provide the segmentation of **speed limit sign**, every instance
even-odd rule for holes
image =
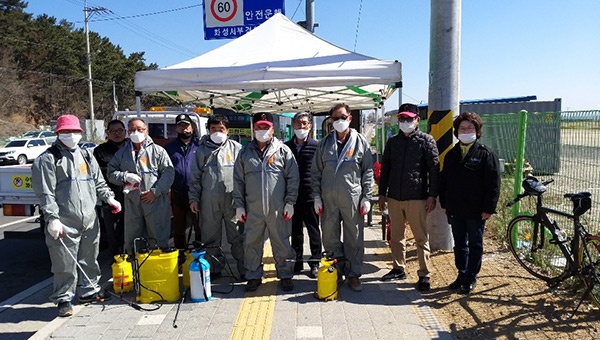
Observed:
[[[244,26],[244,20],[243,7],[240,3],[241,0],[205,0],[205,6],[209,5],[205,10],[206,27],[242,26]]]

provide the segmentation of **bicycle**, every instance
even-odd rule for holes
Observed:
[[[554,287],[570,277],[577,277],[582,280],[586,288],[579,303],[573,312],[573,316],[585,298],[589,294],[594,304],[600,307],[600,235],[593,235],[589,233],[581,222],[579,217],[591,208],[591,196],[590,192],[570,193],[564,194],[564,198],[570,199],[573,205],[573,212],[569,213],[546,207],[542,204],[543,195],[547,190],[546,186],[554,181],[553,179],[541,182],[531,175],[521,182],[524,191],[507,204],[508,208],[525,197],[532,196],[536,198],[536,212],[532,215],[518,215],[510,221],[507,228],[507,236],[509,248],[521,266],[534,276],[547,282],[549,286]],[[558,215],[573,221],[574,230],[573,237],[568,237],[560,227],[557,221],[552,219],[549,215]]]

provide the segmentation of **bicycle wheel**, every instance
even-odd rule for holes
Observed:
[[[600,284],[599,280],[600,270],[600,236],[596,235],[591,235],[586,237],[580,248],[579,254],[579,258],[585,283],[589,290],[593,303],[600,307]],[[585,251],[587,248],[587,255]]]
[[[538,224],[537,226],[532,216],[516,216],[509,224],[507,231],[507,237],[510,249],[517,260],[529,273],[538,278],[548,282],[554,281],[565,273],[567,268],[567,261],[558,245],[550,242],[552,235],[549,229]],[[543,229],[543,235],[539,232]]]

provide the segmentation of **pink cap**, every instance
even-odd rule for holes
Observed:
[[[67,130],[77,130],[81,132],[83,132],[83,130],[80,125],[79,118],[73,115],[62,115],[57,119],[56,124],[55,133],[59,133],[60,131]]]

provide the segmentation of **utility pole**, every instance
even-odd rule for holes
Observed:
[[[440,156],[440,168],[443,168],[444,158],[447,153],[455,144],[452,128],[453,119],[459,114],[459,83],[461,12],[461,0],[431,0],[430,37],[430,78],[428,100],[428,122],[429,132],[436,141]],[[438,203],[428,219],[428,229],[430,233],[430,250],[451,250],[453,246],[451,230],[446,217]]]
[[[306,0],[305,4],[306,6],[306,29],[309,31],[314,33],[314,28],[319,26],[314,24],[314,0]]]
[[[89,18],[93,13],[100,12],[109,12],[109,10],[103,7],[91,7],[91,8],[87,6],[87,0],[84,0],[84,15],[86,42],[86,58],[88,70],[88,83],[89,99],[89,103],[91,126],[91,139],[88,133],[88,139],[95,140],[96,136],[93,94],[92,76],[91,61],[90,44],[89,37],[89,25],[88,27]]]

